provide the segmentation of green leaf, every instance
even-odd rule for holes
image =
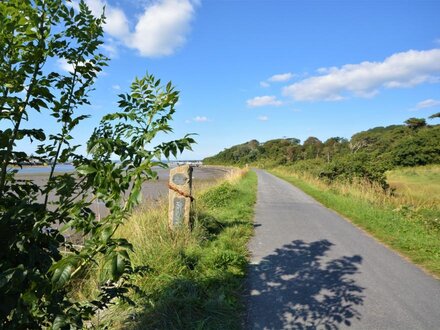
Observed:
[[[63,327],[67,325],[67,321],[65,316],[63,315],[58,315],[55,319],[52,325],[51,329],[54,330],[62,329]]]
[[[129,262],[129,256],[126,250],[120,250],[118,251],[113,251],[106,257],[106,261],[103,266],[101,273],[101,282],[104,282],[108,280],[117,281],[124,274],[126,266]]]
[[[114,231],[114,227],[112,226],[106,226],[101,229],[101,237],[102,241],[106,242],[111,236],[112,235]]]
[[[97,169],[94,167],[90,165],[82,165],[76,168],[76,169],[79,174],[85,175],[97,172]]]
[[[56,268],[54,272],[51,280],[54,287],[54,289],[58,289],[62,287],[69,281],[74,270],[74,266],[71,264],[65,264],[58,268]]]
[[[142,180],[138,179],[135,184],[132,191],[131,192],[130,198],[134,205],[137,205],[141,203],[142,199],[142,192],[141,190]]]
[[[119,279],[122,274],[124,273],[125,267],[128,257],[124,256],[120,251],[118,254],[117,252],[114,258],[113,257],[112,268],[112,272],[113,280],[115,280]],[[121,251],[124,252],[126,251]]]
[[[77,265],[82,258],[77,255],[70,255],[53,264],[48,271],[53,273],[51,280],[52,285],[54,291],[64,286],[70,279],[73,272],[74,272]]]

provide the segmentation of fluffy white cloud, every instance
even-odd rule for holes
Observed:
[[[112,84],[112,89],[116,91],[117,91],[121,90],[121,86],[117,84],[113,85]]]
[[[102,0],[85,0],[94,15],[98,16],[102,13],[102,9],[105,5],[106,23],[104,27],[105,32],[119,42],[127,47],[135,49],[143,56],[152,57],[171,55],[186,42],[187,35],[190,30],[190,24],[195,13],[195,8],[196,2],[189,0],[159,0],[149,3],[133,25],[135,30],[130,31],[130,24],[129,20],[122,9],[111,5]],[[110,43],[110,48],[114,51],[114,47]]]
[[[163,0],[147,8],[137,23],[129,42],[130,47],[138,49],[142,56],[160,56],[172,54],[176,49],[184,44],[186,40],[186,36],[190,29],[190,23],[194,14],[194,6],[189,0]]]
[[[431,49],[433,50],[421,51],[412,50],[405,52],[397,53],[387,58],[382,62],[364,62],[357,64],[348,64],[341,67],[322,68],[317,71],[323,75],[310,77],[286,87],[282,90],[284,95],[289,96],[298,101],[315,101],[319,100],[332,101],[340,100],[351,94],[362,97],[371,97],[377,94],[380,88],[398,88],[411,87],[426,82],[436,82],[440,81],[440,49]]]
[[[260,86],[264,88],[267,88],[271,85],[270,84],[264,81],[261,81],[260,84]]]
[[[269,82],[284,82],[289,80],[294,76],[293,74],[289,72],[289,73],[278,74],[274,75],[269,78],[268,79]]]
[[[253,98],[246,101],[246,102],[249,107],[253,107],[272,106],[279,106],[283,104],[282,101],[278,100],[275,96],[258,96]]]
[[[203,122],[207,122],[210,120],[205,116],[195,116],[197,117],[193,118],[193,121],[196,122],[202,123]]]
[[[261,121],[267,121],[269,118],[267,116],[261,115],[263,116],[258,116],[257,119]]]
[[[118,38],[125,38],[130,33],[128,20],[124,12],[119,8],[110,5],[106,2],[102,0],[86,0],[86,3],[94,15],[97,16],[102,15],[104,6],[105,6],[106,23],[104,26],[104,30],[111,35]]]
[[[421,109],[433,107],[438,106],[440,105],[440,100],[428,99],[426,99],[416,104],[415,109]]]

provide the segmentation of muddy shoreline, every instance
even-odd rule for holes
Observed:
[[[169,169],[158,168],[154,170],[158,173],[158,180],[150,181],[145,182],[142,187],[143,203],[153,203],[167,196],[168,194]],[[193,172],[193,190],[196,191],[206,183],[216,181],[223,178],[229,171],[227,168],[221,167],[201,166],[199,167],[194,167]],[[40,186],[44,186],[47,182],[49,173],[16,173],[16,179],[23,180],[30,180]],[[96,213],[98,217],[103,217],[108,214],[105,206],[101,203],[94,203],[92,206],[92,210]],[[55,196],[49,196],[49,203],[54,200]],[[40,201],[42,203],[42,197]]]

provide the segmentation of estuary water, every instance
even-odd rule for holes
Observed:
[[[52,167],[48,166],[25,166],[22,168],[17,168],[19,174],[49,174]],[[73,172],[74,170],[74,166],[70,164],[60,164],[55,166],[55,172],[62,172],[60,173]]]
[[[142,193],[144,202],[151,203],[160,199],[165,198],[168,194],[168,189],[169,173],[170,169],[158,168],[154,168],[158,175],[158,179],[147,181],[142,185]],[[215,181],[224,177],[229,172],[228,168],[205,166],[194,167],[193,172],[193,189],[196,190],[203,186],[205,182]],[[32,166],[28,167],[24,167],[17,172],[16,179],[30,180],[40,186],[44,186],[47,182],[50,171],[50,166]],[[101,218],[109,213],[107,211],[102,203],[97,202],[91,207]],[[56,167],[55,172],[58,174],[74,171],[74,166],[66,164],[62,164]],[[57,197],[53,195],[49,195],[49,201],[54,201]],[[44,199],[41,195],[40,202]]]

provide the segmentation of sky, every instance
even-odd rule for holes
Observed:
[[[174,133],[163,139],[174,139],[189,133],[197,133],[194,152],[185,152],[179,159],[200,159],[217,153],[225,148],[254,139],[263,142],[274,138],[295,137],[304,140],[311,135],[323,140],[335,136],[350,138],[354,133],[374,127],[401,123],[410,117],[426,117],[440,111],[440,1],[257,1],[127,0],[85,0],[96,14],[105,4],[107,20],[102,51],[111,58],[109,65],[99,77],[91,97],[92,106],[81,110],[92,114],[91,118],[73,133],[77,143],[84,144],[93,128],[104,114],[115,111],[119,93],[127,92],[132,78],[142,76],[147,72],[166,82],[171,80],[180,92],[180,98],[172,125]],[[43,124],[45,119],[43,115],[32,124]],[[63,63],[55,63],[61,70],[69,68]]]

